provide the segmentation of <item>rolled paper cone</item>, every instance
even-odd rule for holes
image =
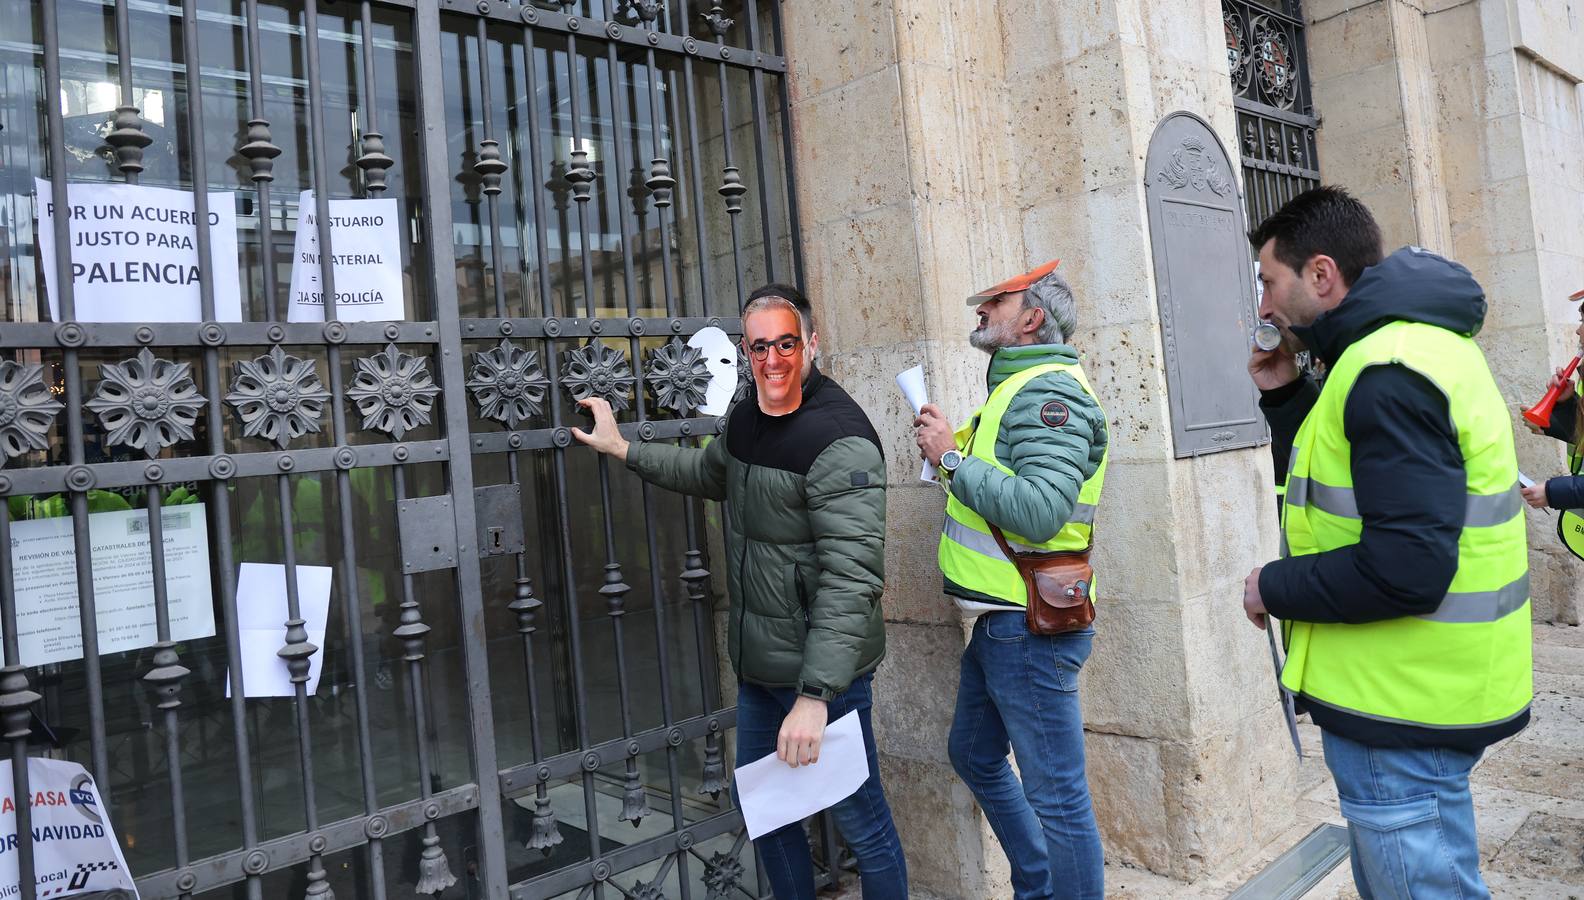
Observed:
[[[916,366],[896,375],[896,381],[899,387],[916,414],[928,401],[923,366]]]

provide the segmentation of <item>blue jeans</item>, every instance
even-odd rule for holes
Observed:
[[[900,840],[881,786],[876,746],[871,724],[872,674],[861,677],[828,703],[828,722],[834,722],[854,710],[858,712],[867,753],[869,776],[858,791],[831,809],[836,826],[857,858],[863,897],[868,900],[906,900],[908,894],[907,871]],[[774,689],[741,682],[737,699],[737,767],[775,753],[780,729],[797,696],[793,689]],[[793,823],[759,838],[754,843],[763,860],[765,872],[777,900],[815,900],[813,868],[808,838],[801,823]]]
[[[1091,651],[1093,628],[1051,637],[1028,633],[1023,612],[993,612],[980,615],[962,659],[956,710],[949,741],[949,753],[954,768],[978,800],[1011,865],[1013,886],[1017,900],[1064,898],[1099,900],[1103,895],[1103,853],[1086,780],[1083,728],[1078,692],[1078,672]],[[1007,760],[1009,750],[1015,754],[1022,783]]]
[[[1354,879],[1362,900],[1408,900],[1412,898],[1444,898],[1448,900],[1482,900],[1491,896],[1479,873],[1479,853],[1469,776],[1480,754],[1445,748],[1383,748],[1364,745],[1329,731],[1323,731],[1324,758],[1335,779],[1343,815],[1349,826]]]

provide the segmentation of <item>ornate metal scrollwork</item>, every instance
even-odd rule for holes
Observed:
[[[0,453],[0,464],[31,451],[46,450],[49,446],[47,436],[56,416],[65,406],[55,400],[43,378],[44,370],[42,364],[6,362],[0,362]]]
[[[514,431],[520,422],[541,414],[548,384],[538,359],[538,352],[516,346],[508,339],[502,338],[500,345],[488,351],[475,353],[471,376],[466,385],[479,407],[480,415],[503,423]]]
[[[719,43],[727,33],[734,25],[736,20],[725,16],[721,0],[714,0],[709,11],[705,13],[700,13],[700,17],[707,23]]]
[[[153,458],[164,448],[194,437],[193,428],[207,398],[198,392],[190,373],[190,365],[154,357],[150,349],[144,348],[136,357],[119,363],[101,365],[101,380],[92,399],[86,403],[87,408],[97,414],[110,446],[128,446]]]
[[[112,146],[121,174],[137,174],[144,169],[142,158],[144,150],[154,139],[143,131],[139,107],[124,105],[117,108],[113,128],[104,138]]]
[[[615,411],[628,408],[632,396],[635,379],[625,353],[594,340],[585,345],[565,352],[560,380],[575,400],[580,401],[589,397],[597,397],[607,400]]]
[[[473,166],[474,170],[482,179],[484,193],[492,196],[500,194],[502,177],[508,170],[508,166],[501,158],[498,141],[491,139],[481,140],[477,159]]]
[[[541,790],[541,795],[536,798],[529,839],[526,845],[527,849],[538,850],[547,857],[564,839],[560,832],[548,796]]]
[[[429,372],[426,359],[401,352],[393,342],[378,354],[355,359],[355,378],[347,393],[363,416],[362,428],[386,433],[399,440],[409,431],[429,423],[435,396],[441,392]]]
[[[306,434],[320,432],[325,403],[332,398],[317,375],[315,362],[286,354],[277,344],[268,354],[236,363],[232,389],[225,397],[243,424],[245,437],[256,437],[273,442],[283,449],[293,440]]]
[[[1224,196],[1233,190],[1232,183],[1220,172],[1213,155],[1209,153],[1203,141],[1196,137],[1189,137],[1184,139],[1178,147],[1173,150],[1170,161],[1158,177],[1175,188],[1189,186],[1201,192],[1208,188],[1219,196]]]
[[[704,403],[706,390],[711,377],[701,349],[689,346],[677,336],[665,345],[655,349],[649,354],[648,369],[645,376],[661,407],[686,415]]]
[[[1292,40],[1281,22],[1268,15],[1259,15],[1250,20],[1250,30],[1255,74],[1258,79],[1260,90],[1266,102],[1281,109],[1291,109],[1296,101],[1299,75],[1294,53]]]
[[[1229,71],[1235,93],[1241,95],[1248,89],[1252,75],[1252,60],[1247,31],[1243,16],[1238,10],[1223,7],[1223,23]]]
[[[366,193],[378,197],[386,188],[386,171],[394,164],[394,160],[385,153],[384,135],[378,132],[370,131],[364,133],[361,139],[362,151],[355,163],[364,172]]]
[[[439,844],[439,836],[433,831],[432,823],[429,832],[422,841],[423,847],[419,863],[420,876],[415,889],[418,894],[437,895],[458,882],[451,870],[445,855]]]

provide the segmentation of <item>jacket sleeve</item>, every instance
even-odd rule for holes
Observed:
[[[1563,475],[1549,479],[1545,482],[1547,505],[1552,508],[1560,510],[1584,508],[1584,476]]]
[[[1104,456],[1109,433],[1099,406],[1071,376],[1058,372],[1039,376],[1023,387],[1013,399],[1003,419],[1002,430],[1012,476],[975,457],[964,459],[951,479],[950,490],[956,498],[991,523],[1036,543],[1051,540],[1071,516],[1082,484],[1094,474]],[[1053,403],[1051,420],[1066,418],[1057,424],[1049,424],[1041,412]]]
[[[665,443],[630,443],[626,465],[646,481],[673,491],[719,501],[726,499],[726,453],[724,437],[717,437],[701,449],[687,448]]]
[[[1572,443],[1576,432],[1578,398],[1576,393],[1569,393],[1561,397],[1553,408],[1549,426],[1542,433],[1567,443]]]
[[[1271,449],[1273,457],[1275,484],[1279,486],[1285,483],[1289,467],[1290,457],[1297,431],[1319,397],[1319,388],[1307,373],[1302,373],[1297,380],[1279,388],[1261,392],[1260,407],[1271,429]]]
[[[886,523],[885,468],[881,450],[867,438],[846,437],[834,442],[817,457],[805,479],[806,500],[818,571],[817,587],[809,604],[809,630],[805,640],[798,692],[825,700],[847,688],[853,679],[868,635],[871,616],[881,597],[884,581],[884,543]]]
[[[1402,366],[1373,367],[1361,374],[1350,392],[1344,412],[1344,431],[1352,446],[1353,495],[1363,528],[1358,543],[1326,552],[1278,560],[1263,567],[1258,585],[1267,611],[1283,620],[1355,624],[1434,612],[1439,607],[1458,567],[1458,541],[1466,514],[1466,472],[1445,396],[1426,379]]]

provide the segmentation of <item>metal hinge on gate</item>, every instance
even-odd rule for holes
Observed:
[[[480,558],[520,553],[525,549],[521,487],[516,484],[500,484],[474,488]]]
[[[451,498],[448,494],[402,500],[397,503],[398,523],[403,574],[412,574],[456,567],[458,551],[456,527]]]

